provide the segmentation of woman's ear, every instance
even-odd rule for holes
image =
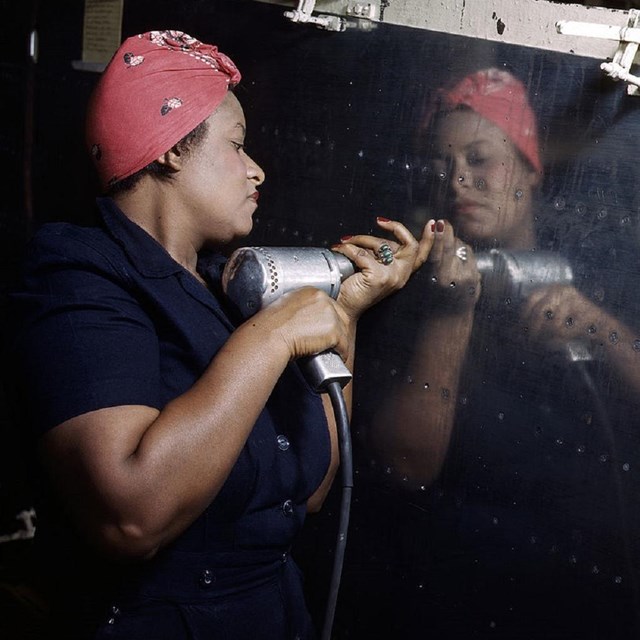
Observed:
[[[173,172],[177,172],[181,170],[184,160],[184,155],[180,153],[176,146],[175,146],[156,159],[156,162]]]

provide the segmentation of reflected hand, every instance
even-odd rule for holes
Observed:
[[[436,224],[436,230],[433,247],[426,261],[425,267],[431,288],[441,300],[452,305],[455,310],[470,309],[474,307],[479,297],[481,288],[481,276],[478,270],[472,248],[456,237],[450,223],[444,220],[439,220]]]
[[[343,282],[337,302],[350,319],[357,319],[367,309],[405,285],[411,276],[426,261],[433,245],[435,235],[433,219],[425,225],[419,242],[403,224],[383,218],[377,218],[378,225],[395,236],[395,240],[367,235],[359,235],[343,238],[341,244],[334,246],[332,250],[339,252],[349,258],[357,266],[358,271]]]
[[[575,287],[568,285],[555,285],[534,290],[522,304],[520,315],[527,328],[530,339],[537,341],[552,349],[563,349],[568,342],[577,339],[602,341],[604,333],[610,330],[612,323],[610,316],[582,294]]]

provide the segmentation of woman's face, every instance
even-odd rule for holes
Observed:
[[[441,117],[437,125],[433,166],[441,188],[437,189],[436,204],[439,210],[438,214],[448,218],[461,238],[475,247],[501,246],[509,248],[529,248],[534,241],[533,224],[532,195],[539,178],[500,128],[471,110],[457,110]]]
[[[237,98],[229,92],[219,107],[207,120],[208,128],[206,136],[187,158],[182,171],[183,200],[192,212],[193,236],[198,244],[224,244],[236,238],[246,236],[252,229],[252,217],[257,207],[258,197],[257,187],[264,181],[265,175],[260,166],[251,159],[244,149],[246,125],[243,111]]]

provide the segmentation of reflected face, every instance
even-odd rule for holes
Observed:
[[[248,234],[252,228],[252,217],[257,207],[258,197],[257,187],[264,181],[265,174],[246,152],[244,146],[246,127],[244,113],[237,98],[229,92],[219,107],[207,120],[208,130],[205,138],[185,161],[184,170],[184,196],[192,213],[194,234],[200,235],[201,243],[225,243]]]
[[[437,126],[433,164],[433,168],[442,188],[437,190],[436,204],[440,212],[450,220],[460,237],[474,246],[501,246],[509,248],[524,248],[533,240],[533,221],[532,196],[539,179],[538,175],[522,157],[500,128],[471,110],[456,110],[440,118]]]

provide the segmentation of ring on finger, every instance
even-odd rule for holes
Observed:
[[[392,263],[394,259],[393,251],[390,246],[386,243],[382,243],[379,247],[376,253],[378,261],[384,265],[388,265]]]
[[[456,255],[461,261],[465,262],[467,259],[467,247],[463,246],[459,246],[455,251]]]

